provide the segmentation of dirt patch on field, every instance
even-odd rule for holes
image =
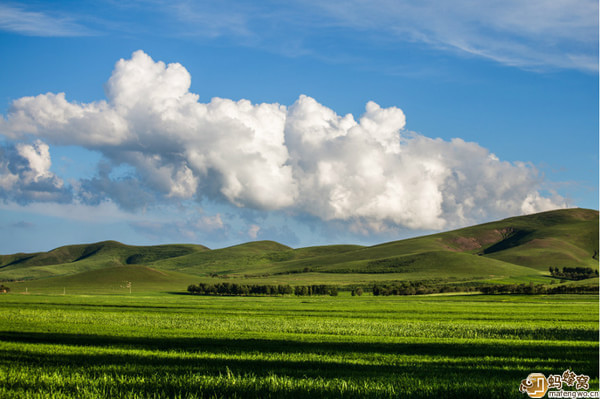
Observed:
[[[465,251],[475,250],[476,249],[481,248],[481,244],[478,241],[478,240],[473,237],[459,237],[452,240],[452,243],[456,245],[460,250]]]
[[[456,251],[472,251],[501,241],[509,237],[514,233],[514,229],[511,227],[501,229],[495,229],[484,232],[475,237],[457,237],[451,240],[450,243],[454,248],[449,247],[447,248]]]

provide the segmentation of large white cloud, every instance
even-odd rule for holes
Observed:
[[[555,200],[541,196],[535,169],[525,164],[503,162],[479,145],[456,139],[449,142],[405,131],[405,114],[396,107],[382,108],[373,102],[367,103],[365,112],[357,121],[352,115],[340,116],[314,99],[303,95],[288,108],[278,104],[253,104],[249,101],[214,98],[208,103],[200,103],[198,95],[189,92],[191,77],[183,65],[155,62],[143,51],[136,51],[129,60],[119,60],[106,86],[107,100],[84,104],[67,101],[64,93],[50,93],[15,100],[6,118],[0,119],[1,133],[10,140],[42,139],[52,145],[76,145],[101,152],[111,165],[129,164],[135,171],[135,176],[114,179],[106,162],[95,177],[77,184],[79,198],[90,203],[112,199],[128,210],[155,201],[168,201],[172,199],[208,198],[227,202],[236,206],[262,210],[284,210],[297,215],[309,214],[326,221],[345,221],[358,231],[382,231],[390,228],[439,229],[492,217],[544,210],[563,205]],[[28,159],[30,176],[49,179],[47,149],[40,140],[35,148],[21,143],[20,155]],[[0,185],[16,184],[11,174],[3,173],[0,177]]]

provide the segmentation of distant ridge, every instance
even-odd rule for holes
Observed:
[[[184,244],[178,244],[147,246],[130,246],[114,241],[104,241],[97,243],[61,246],[50,251],[29,254],[21,253],[10,255],[0,255],[0,276],[18,274],[18,278],[29,278],[48,277],[52,275],[66,275],[84,271],[113,266],[141,264],[181,256],[200,251],[207,251],[208,248],[200,245]]]
[[[510,218],[446,232],[366,247],[355,245],[329,245],[294,249],[272,241],[255,241],[221,249],[211,250],[201,245],[179,244],[148,246],[130,246],[114,241],[64,246],[45,252],[26,254],[22,253],[0,256],[0,282],[26,280],[30,286],[35,281],[47,286],[72,285],[78,281],[83,285],[113,279],[127,279],[127,274],[135,273],[139,282],[152,281],[152,287],[158,287],[162,278],[166,285],[180,285],[206,279],[212,281],[216,279],[266,281],[278,283],[313,282],[346,284],[406,280],[526,282],[530,281],[550,283],[549,267],[587,267],[598,270],[598,211],[576,208],[558,210]]]

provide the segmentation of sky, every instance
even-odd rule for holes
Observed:
[[[126,2],[100,0],[92,2],[68,1],[3,1],[0,5],[0,254],[46,251],[63,245],[113,240],[133,245],[195,242],[215,249],[255,240],[272,240],[294,247],[343,243],[370,245],[531,213],[567,207],[598,208],[598,3],[594,0],[505,0],[397,1],[381,0],[225,1],[141,0]]]

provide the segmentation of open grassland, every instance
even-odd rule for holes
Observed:
[[[591,376],[591,390],[598,390],[598,297],[585,295],[523,296],[499,296],[353,297],[205,297],[181,295],[111,295],[65,296],[8,294],[0,297],[0,397],[144,398],[161,397],[202,398],[225,397],[298,398],[339,397],[395,398],[399,397],[522,398],[518,390],[520,382],[530,373],[558,374],[567,369]]]
[[[145,290],[154,290],[152,283],[160,290],[179,290],[191,283],[242,282],[252,284],[287,284],[296,285],[336,283],[340,285],[372,284],[387,281],[406,281],[435,280],[449,283],[471,281],[518,281],[550,284],[553,280],[548,268],[587,267],[598,271],[598,211],[582,209],[564,209],[517,217],[436,234],[366,247],[354,245],[331,245],[294,249],[272,241],[257,241],[220,249],[210,250],[204,246],[178,244],[141,247],[130,246],[111,241],[82,245],[64,246],[45,253],[0,255],[0,281],[14,289],[33,288],[50,293],[57,287],[75,288],[86,287],[95,293],[114,292],[120,281],[147,282]]]

